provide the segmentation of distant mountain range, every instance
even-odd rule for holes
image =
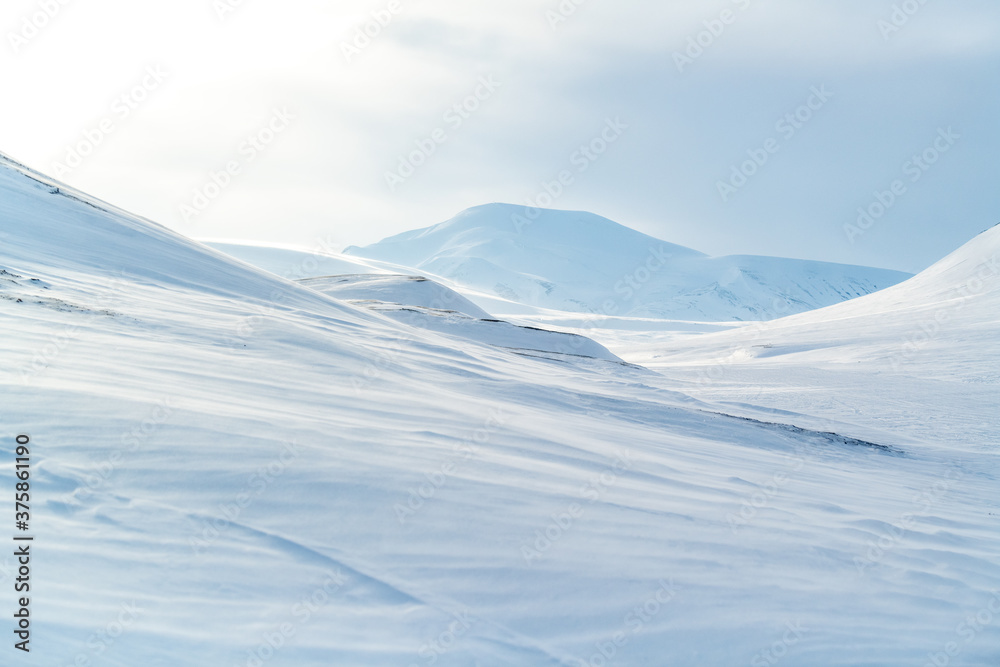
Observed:
[[[1000,384],[1000,368],[984,361],[1000,359],[1000,225],[984,232],[946,257],[909,280],[878,293],[827,308],[754,326],[756,341],[763,344],[753,347],[752,356],[771,360],[790,355],[818,364],[859,362],[875,367],[904,372],[915,366],[937,378],[982,384]],[[746,332],[733,331],[705,337],[702,343],[730,349],[739,339],[746,340]]]
[[[531,220],[521,205],[491,204],[470,208],[445,223],[392,236],[370,246],[346,248],[344,255],[394,264],[446,279],[459,286],[530,306],[566,311],[610,315],[702,321],[767,320],[828,306],[871,293],[902,282],[912,274],[876,268],[761,256],[715,257],[643,234],[595,214],[543,209]]]

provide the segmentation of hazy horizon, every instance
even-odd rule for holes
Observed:
[[[473,6],[451,0],[411,5],[404,0],[379,0],[324,6],[303,0],[284,3],[190,0],[152,7],[116,0],[86,2],[15,0],[4,11],[6,46],[0,50],[8,77],[0,149],[20,161],[189,236],[313,246],[319,238],[354,246],[444,221],[467,207],[492,202],[535,202],[553,192],[551,208],[590,211],[661,239],[716,255],[753,254],[820,260],[918,272],[999,221],[1000,197],[993,175],[1000,93],[991,84],[1000,62],[1000,6],[982,1],[954,5],[895,1],[827,3],[762,0],[683,1],[664,6],[575,0],[519,0],[499,6]]]

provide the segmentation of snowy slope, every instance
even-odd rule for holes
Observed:
[[[863,441],[719,415],[720,409],[669,390],[672,382],[651,371],[588,358],[538,359],[412,327],[249,267],[163,229],[0,164],[0,294],[0,359],[0,422],[7,453],[16,433],[31,435],[33,564],[31,665],[364,665],[705,665],[758,664],[831,665],[914,665],[957,641],[965,664],[989,664],[1000,652],[1000,624],[979,627],[968,641],[955,627],[990,605],[999,587],[996,454],[985,451],[952,452],[930,443]],[[914,500],[945,480],[951,485],[928,506]],[[9,457],[0,484],[9,491],[15,478]],[[8,591],[13,564],[10,555],[0,563]]]
[[[892,370],[902,370],[911,365],[930,373],[939,368],[941,378],[1000,385],[1000,367],[987,362],[1000,360],[1000,229],[999,225],[986,232],[912,279],[883,291],[854,301],[769,323],[761,328],[762,335],[769,337],[768,348],[757,354],[770,357],[802,353],[805,358],[843,363],[861,362],[880,365]],[[832,348],[850,348],[830,355]]]
[[[687,390],[716,399],[749,399],[785,410],[808,412],[942,443],[955,448],[996,447],[1000,410],[1000,227],[994,227],[910,280],[875,294],[820,310],[704,336],[684,337],[669,334],[639,342],[614,333],[606,336],[598,329],[589,331],[628,360],[664,370],[675,379],[691,382]]]
[[[309,250],[246,242],[203,241],[206,245],[279,276],[295,280],[340,275],[360,275],[417,274],[417,270],[405,265],[359,258],[330,251],[326,249]],[[543,308],[509,300],[495,294],[492,290],[488,293],[470,288],[425,271],[427,276],[433,276],[436,283],[462,295],[482,310],[510,315],[528,315],[533,317],[541,315],[567,316],[563,311],[548,311]]]
[[[380,313],[408,325],[529,354],[538,352],[589,357],[618,362],[622,361],[599,344],[583,336],[546,330],[536,327],[519,326],[496,319],[456,292],[436,282],[420,276],[370,275],[343,275],[300,280],[300,284]]]
[[[384,274],[393,272],[373,263],[339,254],[319,250],[312,252],[300,249],[230,242],[206,241],[205,245],[282,277],[294,280],[323,276],[349,274]]]
[[[430,309],[455,311],[473,318],[490,319],[490,314],[456,292],[432,280],[419,276],[398,275],[394,274],[382,275],[363,274],[357,275],[341,275],[302,279],[299,283],[340,299],[362,301],[367,300],[402,305],[419,306]]]
[[[737,256],[716,258],[636,232],[595,214],[542,209],[534,220],[527,218],[524,207],[493,204],[469,209],[445,223],[397,235],[365,248],[351,247],[343,251],[347,255],[395,263],[451,280],[456,284],[515,301],[546,308],[578,312],[703,321],[764,320],[834,304],[896,284],[910,275],[882,269],[767,257]]]

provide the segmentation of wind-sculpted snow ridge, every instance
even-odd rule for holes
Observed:
[[[445,223],[393,236],[371,246],[346,248],[345,255],[407,266],[447,279],[460,286],[519,303],[550,309],[603,315],[703,321],[768,320],[846,301],[896,284],[911,276],[895,271],[811,261],[751,256],[709,257],[697,251],[651,237],[591,213],[535,209],[528,217],[525,208],[501,203],[470,208]]]
[[[491,315],[458,293],[434,281],[421,276],[366,274],[340,275],[319,277],[300,280],[301,284],[338,298],[352,300],[368,300],[401,305],[419,306],[436,310],[457,312],[478,319],[489,319]]]
[[[906,450],[905,456],[710,413],[738,411],[678,392],[679,381],[645,369],[570,354],[520,353],[408,325],[243,264],[96,200],[90,200],[21,167],[0,164],[0,268],[0,292],[35,294],[76,306],[67,310],[25,299],[0,299],[0,438],[7,446],[0,487],[11,490],[15,481],[11,446],[17,433],[30,436],[32,533],[31,663],[41,665],[355,666],[714,665],[748,664],[909,666],[958,655],[966,664],[989,665],[1000,652],[999,624],[977,623],[999,605],[996,454],[981,450],[956,451],[886,433],[871,438],[836,420],[810,429],[847,434]],[[12,551],[0,561],[8,586],[17,567]]]
[[[329,295],[348,300],[352,304],[373,310],[408,325],[520,352],[529,351],[588,357],[621,363],[620,359],[598,343],[580,335],[551,331],[535,327],[515,325],[495,318],[456,292],[436,282],[420,276],[381,275],[363,274],[321,277],[301,280],[300,283]]]

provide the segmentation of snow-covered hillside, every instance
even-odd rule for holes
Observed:
[[[391,274],[393,270],[365,260],[318,249],[312,252],[301,249],[241,243],[211,241],[204,244],[226,254],[282,277],[294,280],[334,275]]]
[[[302,279],[300,283],[340,299],[357,301],[363,303],[367,301],[400,305],[418,306],[430,309],[454,311],[476,319],[490,319],[491,315],[458,293],[432,280],[419,276],[388,274],[341,275]]]
[[[912,279],[878,293],[827,308],[785,318],[755,327],[763,346],[753,348],[751,356],[772,358],[787,355],[801,355],[803,361],[839,364],[860,362],[892,370],[904,371],[911,366],[944,379],[1000,385],[1000,368],[987,360],[1000,360],[1000,230],[999,226],[989,230]],[[728,335],[737,339],[741,334],[736,332]]]
[[[516,351],[521,354],[554,353],[560,355],[585,356],[617,362],[621,361],[603,346],[584,336],[557,332],[534,327],[520,326],[496,319],[456,292],[436,282],[420,276],[381,275],[363,274],[322,277],[300,280],[301,284],[362,307],[374,310],[408,325]]]
[[[997,458],[985,448],[957,452],[932,440],[887,437],[864,443],[846,425],[829,420],[813,430],[725,416],[726,408],[671,391],[676,382],[651,370],[575,355],[530,356],[412,326],[244,264],[0,159],[0,359],[0,437],[6,445],[0,485],[13,495],[15,434],[30,435],[32,565],[30,663],[42,666],[279,666],[772,665],[921,665],[942,654],[953,664],[988,665],[1000,654],[1000,623],[976,621],[998,602]],[[0,557],[10,616],[15,558]]]
[[[459,285],[517,302],[564,311],[702,321],[766,320],[838,303],[888,287],[906,279],[910,275],[883,269],[757,256],[709,257],[696,251],[648,236],[591,213],[542,210],[529,219],[525,208],[501,203],[470,208],[447,222],[394,236],[365,248],[351,247],[343,251],[347,255],[394,263],[446,278]]]
[[[644,340],[594,328],[589,331],[626,359],[662,370],[693,392],[715,399],[748,400],[786,410],[817,414],[960,449],[979,446],[995,450],[1000,416],[1000,225],[985,232],[912,279],[878,293],[838,305],[773,321],[749,324],[730,331],[699,336],[647,335]]]

